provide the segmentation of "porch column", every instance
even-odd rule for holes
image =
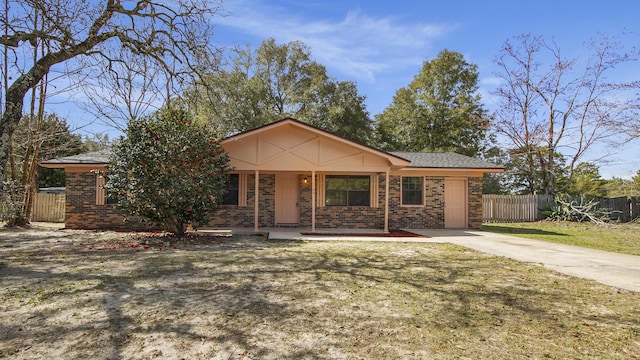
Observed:
[[[254,197],[255,201],[254,208],[254,231],[258,233],[259,225],[259,170],[255,170],[255,188],[254,193],[255,193]]]
[[[388,169],[385,174],[385,200],[384,221],[384,233],[389,233],[389,181],[390,173]]]
[[[312,227],[311,231],[315,233],[316,213],[316,175],[315,170],[312,170],[312,182],[311,189],[312,193],[311,196],[312,216],[311,223]]]

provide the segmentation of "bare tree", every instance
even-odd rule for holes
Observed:
[[[168,101],[167,95],[163,84],[168,82],[161,67],[157,63],[135,55],[126,49],[119,49],[123,53],[117,57],[123,61],[112,62],[106,70],[94,65],[96,59],[86,59],[90,61],[83,61],[92,72],[80,74],[83,80],[83,89],[88,101],[79,104],[83,109],[92,114],[102,123],[122,131],[126,129],[128,122],[136,119],[148,112],[157,110]]]
[[[558,185],[556,178],[564,164],[555,161],[560,158],[566,158],[566,172],[569,179],[580,160],[594,145],[610,141],[623,132],[624,126],[633,115],[633,107],[638,105],[637,100],[628,96],[629,92],[638,88],[639,81],[614,82],[606,76],[619,66],[637,60],[638,53],[625,52],[618,43],[604,36],[595,39],[588,43],[589,57],[581,62],[579,58],[567,58],[561,52],[561,47],[554,42],[547,42],[541,37],[524,34],[506,41],[496,61],[501,70],[497,75],[504,81],[496,92],[500,99],[499,107],[495,115],[494,129],[510,142],[508,150],[518,155],[523,168],[518,170],[529,176],[540,176],[540,190],[546,194],[554,194],[570,184]]]
[[[125,60],[116,56],[123,53],[112,49],[125,49],[136,56],[147,59],[163,69],[164,73],[171,74],[171,79],[179,83],[183,77],[198,74],[191,59],[208,51],[211,32],[210,18],[220,10],[217,0],[130,1],[116,0],[107,0],[96,3],[83,0],[19,0],[21,1],[4,1],[0,23],[5,33],[0,36],[0,45],[4,46],[7,54],[6,83],[2,99],[4,111],[0,120],[0,183],[4,183],[5,170],[7,165],[11,138],[23,114],[24,99],[29,91],[57,66],[74,71],[82,66],[77,58],[91,58],[104,69],[113,69],[113,64]],[[34,62],[24,61],[23,56],[42,42],[48,43],[48,51]],[[43,15],[42,26],[34,26],[32,18],[35,13]]]
[[[36,174],[38,169],[38,163],[45,137],[45,126],[44,111],[49,83],[47,73],[42,80],[32,87],[30,92],[29,113],[22,121],[22,134],[16,139],[16,133],[12,136],[9,148],[9,179],[12,191],[4,193],[13,205],[14,211],[5,216],[10,226],[22,226],[29,222],[35,191]],[[49,51],[49,42],[45,40],[37,43],[31,50],[31,62],[36,63],[40,57]],[[32,27],[38,31],[44,31],[43,14],[35,10],[30,19]],[[5,68],[8,68],[8,58],[5,46]]]
[[[65,120],[60,118],[54,114],[37,113],[24,116],[12,137],[12,150],[10,163],[11,169],[6,179],[14,185],[11,195],[16,211],[5,219],[12,225],[21,226],[29,222],[32,209],[33,199],[37,189],[37,185],[40,181],[39,161],[60,156],[66,156],[79,153],[83,145],[81,136],[70,132]]]

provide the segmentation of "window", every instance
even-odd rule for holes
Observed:
[[[326,206],[370,206],[370,176],[336,175],[327,175],[325,181],[326,192],[325,193],[325,202]]]
[[[239,174],[229,174],[229,182],[224,192],[222,200],[222,205],[238,205],[239,195]]]
[[[423,177],[402,177],[402,205],[423,205]]]
[[[108,205],[114,205],[118,204],[118,199],[117,195],[113,192],[107,191],[105,202]]]
[[[118,199],[117,194],[109,191],[104,187],[109,178],[104,174],[98,173],[96,176],[96,205],[114,205],[118,203]]]

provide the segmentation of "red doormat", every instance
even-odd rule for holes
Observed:
[[[407,237],[426,238],[430,238],[427,236],[418,234],[402,230],[390,230],[390,233],[357,233],[359,232],[351,233],[346,232],[344,233],[336,233],[314,232],[302,232],[301,235],[306,235],[329,236],[352,236],[375,237]]]

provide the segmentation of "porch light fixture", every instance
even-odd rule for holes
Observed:
[[[302,180],[304,184],[308,184],[309,180],[307,176],[304,176]]]

